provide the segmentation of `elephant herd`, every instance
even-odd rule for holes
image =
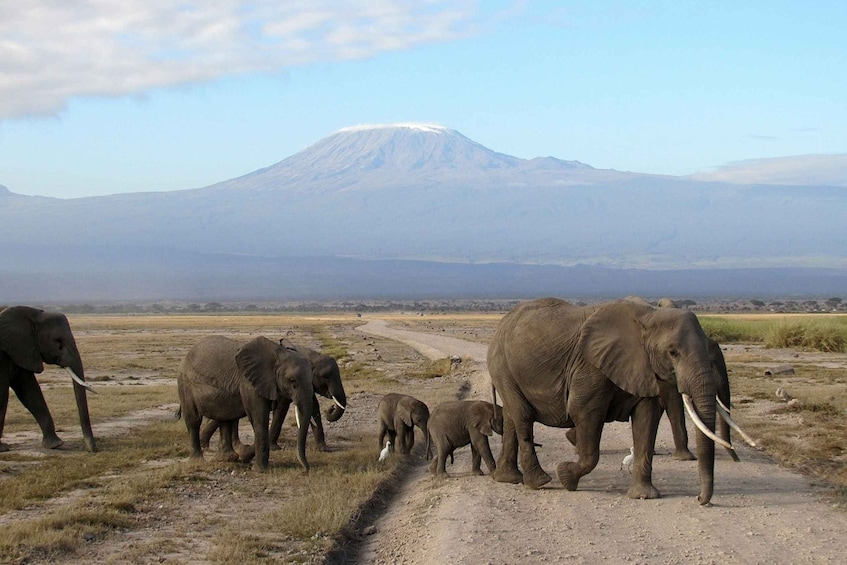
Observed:
[[[737,461],[730,442],[730,426],[752,445],[752,441],[729,417],[730,395],[726,366],[719,345],[707,337],[694,314],[665,301],[655,306],[637,297],[591,306],[577,306],[553,297],[521,303],[502,318],[490,342],[487,359],[492,388],[492,402],[478,400],[441,403],[431,411],[423,402],[405,394],[385,394],[377,410],[380,447],[407,455],[414,445],[414,426],[423,431],[430,472],[444,476],[447,457],[456,449],[471,444],[473,474],[480,474],[483,460],[493,480],[538,488],[552,480],[538,462],[533,434],[534,423],[569,429],[566,435],[576,448],[577,460],[558,463],[557,479],[568,490],[576,490],[581,477],[593,470],[599,459],[600,436],[605,422],[631,421],[633,443],[632,481],[627,494],[633,498],[657,498],[659,493],[652,483],[652,462],[659,421],[664,411],[669,415],[678,459],[694,459],[687,446],[686,411],[697,427],[696,442],[700,484],[699,504],[708,504],[713,494],[715,443],[724,446]],[[277,445],[282,423],[292,404],[298,428],[297,455],[301,467],[310,470],[304,445],[311,424],[319,450],[326,447],[317,394],[334,400],[326,419],[335,422],[345,413],[347,401],[336,359],[288,341],[257,337],[245,343],[221,336],[209,336],[194,345],[179,364],[177,382],[181,414],[188,430],[191,457],[199,459],[212,434],[220,428],[220,451],[226,459],[251,461],[256,470],[267,469],[270,450]],[[62,445],[35,377],[47,362],[66,368],[72,377],[85,445],[92,451],[97,450],[89,418],[83,367],[68,321],[63,315],[21,306],[0,309],[0,434],[1,438],[10,387],[40,425],[45,448]],[[238,437],[238,419],[248,416],[255,438],[253,447],[242,445]],[[487,439],[495,432],[503,436],[501,453],[495,462]],[[0,441],[0,452],[9,449]]]

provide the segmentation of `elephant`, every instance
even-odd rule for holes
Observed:
[[[428,470],[434,475],[446,476],[445,464],[448,456],[453,459],[453,450],[471,444],[472,459],[471,474],[482,475],[481,461],[484,460],[490,473],[497,469],[489,444],[488,437],[495,433],[503,435],[503,422],[502,407],[483,400],[460,400],[441,403],[433,409],[429,417],[427,440],[427,452],[430,452],[430,444],[434,445],[434,456]]]
[[[428,422],[430,414],[427,405],[414,397],[405,394],[389,393],[382,398],[377,408],[379,429],[379,447],[382,448],[385,444],[385,438],[387,434],[392,448],[402,454],[409,454],[414,445],[414,426],[418,427],[423,433],[425,439],[428,434]]]
[[[61,313],[49,312],[26,306],[13,306],[0,310],[0,438],[4,427],[10,387],[39,424],[42,432],[42,446],[51,449],[59,448],[63,443],[56,433],[54,422],[35,376],[44,370],[44,363],[57,365],[66,369],[72,379],[76,403],[84,442],[90,452],[98,452],[91,426],[86,390],[93,390],[84,379],[83,363],[67,318]],[[10,447],[0,441],[0,451],[7,451]]]
[[[721,439],[714,435],[716,412],[716,385],[704,331],[693,313],[680,309],[660,308],[625,300],[584,307],[576,306],[555,297],[523,302],[504,316],[490,342],[487,358],[494,393],[502,398],[504,423],[503,446],[492,477],[499,482],[520,483],[538,489],[552,479],[539,465],[533,439],[534,421],[553,427],[576,428],[577,462],[561,462],[557,467],[557,477],[566,490],[576,490],[580,479],[598,464],[600,439],[605,422],[631,420],[634,452],[633,479],[626,495],[638,499],[658,498],[660,494],[652,483],[652,458],[661,411],[659,380],[673,384],[680,393],[698,427],[697,450],[700,485],[699,501],[702,506],[711,502],[714,485],[714,444]]]
[[[333,422],[339,420],[346,410],[346,394],[342,384],[340,371],[336,360],[332,357],[309,348],[295,345],[285,339],[278,341],[282,346],[295,349],[310,362],[313,388],[314,392],[312,401],[313,405],[312,416],[310,421],[314,434],[316,446],[319,451],[328,451],[320,413],[320,406],[317,398],[317,394],[333,400],[333,404],[327,410],[325,414],[328,421]],[[282,427],[288,408],[288,404],[280,403],[275,403],[272,408],[272,416],[269,439],[271,450],[280,450],[278,442]],[[201,431],[201,447],[208,447],[210,439],[220,424],[215,420],[209,420],[203,427]],[[233,430],[233,441],[238,447],[237,423]],[[246,455],[241,455],[243,461]]]
[[[298,460],[307,473],[310,468],[305,451],[308,421],[312,416],[313,391],[311,369],[308,360],[299,353],[264,337],[257,337],[244,344],[223,336],[207,336],[189,350],[178,369],[177,383],[180,402],[180,413],[184,416],[190,439],[191,458],[202,458],[200,431],[202,417],[220,421],[223,450],[232,449],[232,433],[238,419],[246,415],[252,423],[255,439],[255,451],[254,470],[261,471],[267,470],[269,458],[269,443],[268,428],[272,401],[288,406],[294,403],[298,424]]]
[[[695,460],[696,458],[688,448],[688,435],[685,420],[685,412],[683,399],[673,383],[659,379],[658,383],[660,391],[659,396],[661,405],[666,414],[671,427],[674,444],[674,451],[673,458],[682,461]],[[716,394],[725,407],[729,407],[731,403],[731,398],[727,367],[719,343],[707,337],[707,346],[712,367],[715,372]],[[731,444],[730,426],[725,418],[719,418],[717,422],[720,437]],[[678,308],[676,302],[669,298],[663,298],[658,301],[657,306],[663,308]],[[642,298],[635,296],[628,296],[624,300],[648,306],[652,305]],[[567,437],[572,444],[576,445],[576,436],[575,429],[571,428],[567,433]],[[735,462],[739,461],[736,451],[731,447],[724,447]]]

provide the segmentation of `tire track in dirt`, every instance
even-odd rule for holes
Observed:
[[[458,451],[448,479],[432,479],[422,462],[415,467],[387,512],[376,521],[376,533],[363,540],[356,563],[395,564],[453,563],[460,564],[505,564],[553,562],[592,563],[607,559],[630,562],[671,563],[687,562],[712,563],[732,561],[746,563],[843,563],[847,515],[826,503],[824,489],[812,485],[807,478],[779,467],[762,453],[737,445],[742,462],[734,463],[720,450],[715,461],[715,492],[712,506],[700,507],[695,500],[699,489],[696,462],[677,462],[670,457],[673,445],[669,424],[663,418],[657,441],[652,479],[664,498],[647,502],[626,498],[630,475],[620,469],[620,461],[629,451],[631,436],[629,423],[611,423],[604,428],[600,462],[573,493],[564,490],[555,479],[539,491],[495,482],[486,477],[466,476],[470,465],[469,448]],[[384,320],[371,320],[358,330],[404,342],[432,359],[458,354],[477,363],[470,397],[490,400],[489,378],[484,366],[484,345],[445,336],[392,328]],[[535,425],[541,464],[550,473],[561,459],[575,460],[575,455],[562,430]],[[492,451],[499,454],[500,436],[493,436]]]

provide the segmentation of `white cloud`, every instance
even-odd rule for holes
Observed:
[[[152,88],[213,80],[223,76],[257,72],[273,72],[313,62],[365,58],[381,52],[410,48],[422,44],[454,40],[474,33],[486,17],[475,0],[335,0],[180,1],[166,0],[32,0],[0,3],[0,119],[57,113],[75,96],[118,96],[142,92]]]
[[[805,155],[785,157],[756,159],[733,162],[710,171],[695,174],[691,177],[699,180],[747,184],[812,185],[835,186],[847,186],[847,154],[835,154],[831,155]]]

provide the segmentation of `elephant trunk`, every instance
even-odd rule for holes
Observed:
[[[325,412],[325,416],[328,422],[334,422],[340,419],[343,415],[347,406],[347,401],[345,391],[339,380],[338,384],[332,383],[329,388],[329,393],[333,401],[332,406]]]
[[[73,385],[75,398],[84,441],[89,451],[94,452],[98,451],[91,426],[87,398],[86,387],[79,383],[74,378]],[[64,366],[71,372],[83,383],[85,382],[83,364],[77,353],[74,359]]]
[[[715,437],[714,435],[716,415],[716,399],[714,383],[710,374],[697,381],[699,385],[690,399],[686,394],[683,398],[686,406],[697,427],[696,439],[698,466],[701,489],[698,498],[699,505],[708,505],[713,494],[714,482]]]
[[[312,417],[312,399],[310,395],[307,401],[299,401],[295,402],[295,409],[296,415],[299,415],[298,420],[298,428],[297,445],[298,459],[301,465],[308,474],[310,466],[306,457],[306,441],[309,428],[309,422]]]

